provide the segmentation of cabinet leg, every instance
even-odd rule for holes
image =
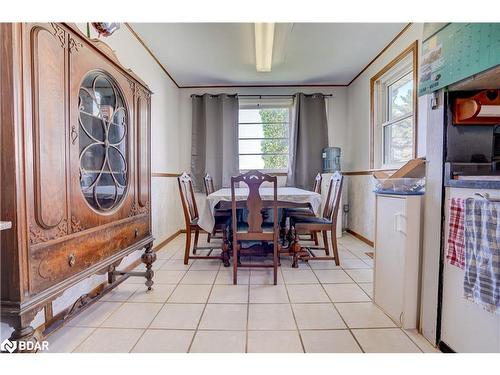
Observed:
[[[26,326],[21,326],[15,329],[10,338],[11,344],[5,347],[5,350],[10,351],[17,353],[34,353],[41,349],[45,350],[48,348],[43,346],[48,344],[45,342],[41,342],[39,335],[30,324]]]
[[[153,263],[156,259],[156,254],[153,250],[152,247],[152,243],[146,246],[145,251],[142,255],[141,258],[142,262],[146,265],[146,270],[145,274],[146,280],[145,284],[148,288],[148,290],[152,290],[154,272],[152,269],[152,265]]]

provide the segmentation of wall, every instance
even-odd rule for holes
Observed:
[[[386,50],[358,77],[347,87],[347,140],[350,147],[345,149],[345,161],[343,169],[349,171],[361,171],[370,169],[369,158],[370,136],[370,79],[400,53],[416,40],[419,40],[419,52],[423,29],[423,24],[413,24]],[[374,219],[375,201],[372,193],[375,181],[371,175],[347,176],[349,210],[347,227],[352,230],[370,240],[374,241]],[[417,128],[418,135],[417,146],[417,156],[425,156],[425,121],[418,121]]]
[[[191,123],[192,119],[191,108],[191,100],[190,96],[193,94],[202,94],[209,93],[214,94],[221,93],[249,95],[283,94],[284,95],[293,94],[298,92],[333,94],[327,101],[329,131],[329,146],[342,147],[342,152],[347,149],[347,105],[346,98],[347,89],[344,87],[238,87],[235,88],[210,88],[180,89],[179,107],[180,117],[180,126],[182,133],[182,144],[191,145]],[[190,167],[191,151],[190,147],[181,151],[182,164],[187,171]]]
[[[178,125],[179,90],[142,46],[126,26],[122,24],[120,29],[111,36],[104,40],[115,52],[119,60],[124,66],[133,70],[149,87],[153,91],[152,100],[151,124],[152,150],[152,172],[164,172],[175,173],[181,170],[181,150],[187,149],[182,144],[181,129]],[[183,224],[181,215],[168,213],[181,213],[175,178],[152,177],[152,203],[153,233],[156,245],[177,232]],[[106,275],[94,275],[69,289],[53,303],[54,315],[73,304],[75,300],[83,294],[88,292],[101,283],[106,281]],[[142,251],[138,251],[125,258],[119,268],[123,268],[132,263],[140,257]],[[12,329],[1,323],[1,342],[5,338],[10,336]],[[32,324],[36,327],[44,322],[43,309],[37,316]],[[77,24],[82,31],[86,33],[86,24]]]

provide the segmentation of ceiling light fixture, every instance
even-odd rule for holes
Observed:
[[[259,72],[270,72],[272,65],[272,60],[274,37],[274,23],[255,23],[255,44],[256,66],[256,70]]]

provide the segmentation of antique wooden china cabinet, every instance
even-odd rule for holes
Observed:
[[[152,249],[150,171],[150,91],[139,78],[120,64],[112,51],[103,42],[86,38],[75,25],[54,23],[1,24],[1,27],[1,170],[1,220],[12,221],[12,229],[1,232],[1,319],[15,329],[11,338],[17,340],[36,340],[31,322],[37,313],[44,308],[46,319],[52,319],[51,302],[71,286],[96,273],[108,273],[110,286],[116,283],[116,276],[124,273],[115,269],[124,257],[137,250],[145,249],[141,259],[146,265],[146,272],[132,274],[146,277],[146,286],[151,289],[153,273],[150,266],[156,258]]]

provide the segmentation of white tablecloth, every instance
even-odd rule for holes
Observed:
[[[278,201],[302,204],[310,204],[315,214],[318,215],[321,204],[321,194],[292,187],[278,187]],[[198,225],[204,230],[208,232],[212,232],[215,222],[214,216],[215,206],[222,201],[231,201],[231,188],[223,188],[213,193],[206,197],[206,203],[202,209],[198,222]],[[267,187],[263,187],[259,189],[262,200],[273,200],[273,188]],[[248,188],[235,188],[236,200],[245,200],[248,196]]]

